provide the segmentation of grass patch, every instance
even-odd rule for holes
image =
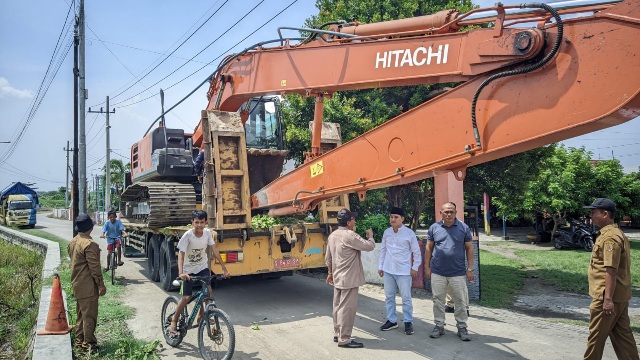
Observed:
[[[544,282],[553,286],[558,290],[581,294],[588,294],[588,279],[587,275],[591,253],[580,249],[574,250],[564,250],[560,251],[556,250],[541,251],[533,250],[514,250],[515,254],[519,257],[523,259],[523,264],[531,268],[534,275],[538,277]],[[639,286],[640,288],[640,241],[634,240],[630,240],[631,252],[631,270],[633,295],[636,296],[640,295]]]
[[[517,292],[523,287],[527,273],[524,265],[518,261],[484,250],[480,250],[480,271],[482,279],[481,286],[481,299],[480,304],[487,307],[496,308],[506,308],[513,304]]]
[[[95,334],[101,348],[100,353],[90,355],[78,348],[73,349],[75,359],[157,359],[158,347],[162,347],[160,340],[149,343],[140,340],[136,340],[131,332],[126,326],[126,321],[133,316],[133,309],[122,304],[121,297],[126,288],[118,283],[112,285],[105,277],[105,284],[107,288],[107,293],[99,299],[99,311],[96,330]],[[70,324],[75,324],[77,316],[76,302],[71,285],[71,277],[70,262],[68,258],[68,241],[44,231],[36,229],[21,229],[21,231],[59,243],[60,247],[61,263],[58,272],[66,297],[68,308],[68,316]],[[46,283],[51,284],[51,279]]]
[[[485,246],[494,247],[504,246],[508,243],[505,241],[485,241],[487,242],[482,242],[482,246],[485,247]]]
[[[552,250],[547,251],[527,250],[514,250],[515,254],[522,259],[522,264],[532,269],[532,275],[538,277],[545,283],[553,286],[558,290],[581,294],[588,294],[588,286],[587,271],[591,254],[583,250],[564,250],[560,251]]]
[[[37,318],[40,293],[43,258],[41,254],[1,240],[0,245],[0,358],[24,358],[29,347],[33,325]]]

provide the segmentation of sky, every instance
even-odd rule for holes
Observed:
[[[105,107],[105,97],[110,96],[110,105],[117,111],[110,115],[112,159],[120,159],[127,163],[130,146],[140,140],[152,121],[161,113],[159,91],[165,89],[165,109],[176,103],[206,78],[225,55],[236,52],[253,43],[278,37],[277,28],[283,26],[302,27],[306,18],[318,13],[313,0],[232,0],[175,2],[142,0],[134,1],[86,1],[86,87],[88,91],[86,106],[94,111]],[[66,184],[66,141],[73,145],[73,50],[67,52],[73,35],[72,16],[64,23],[72,0],[0,1],[0,177],[0,190],[16,181],[31,183],[40,191],[54,190]],[[618,126],[565,141],[566,146],[584,147],[593,152],[595,159],[619,159],[627,171],[638,171],[640,163],[640,117]],[[87,113],[86,118],[87,178],[91,187],[93,177],[101,172],[106,152],[104,114]],[[166,117],[167,126],[192,132],[200,118],[200,111],[206,107],[207,83]],[[495,0],[484,0],[473,2],[482,6],[492,6]],[[181,43],[201,25],[200,29],[176,50]],[[282,11],[273,20],[257,31],[259,27]],[[35,113],[30,111],[33,103],[39,104]],[[13,148],[13,153],[6,159],[7,151]],[[54,54],[58,42],[60,51]],[[50,62],[53,68],[46,74]],[[284,33],[297,37],[294,32]]]

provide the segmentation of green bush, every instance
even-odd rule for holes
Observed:
[[[40,294],[43,257],[37,252],[28,250],[0,239],[0,359],[9,358],[24,358],[29,347],[33,325],[36,320]]]
[[[263,230],[269,229],[276,224],[276,219],[270,216],[266,215],[257,215],[252,217],[251,221],[251,225],[253,230],[256,231],[259,229],[265,229]]]
[[[365,230],[371,228],[374,233],[374,238],[377,242],[381,242],[383,233],[386,229],[390,227],[389,217],[387,215],[379,214],[373,215],[368,215],[361,219],[357,219],[356,224],[356,232],[364,237],[365,235]]]

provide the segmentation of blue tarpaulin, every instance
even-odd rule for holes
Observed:
[[[8,195],[21,194],[28,194],[32,195],[37,205],[39,203],[36,191],[23,184],[20,182],[16,182],[4,189],[0,194],[0,199]]]

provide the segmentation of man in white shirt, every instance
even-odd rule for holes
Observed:
[[[405,332],[408,336],[413,334],[412,317],[413,308],[411,294],[412,278],[417,276],[422,259],[420,249],[414,231],[403,225],[405,212],[402,208],[393,207],[390,211],[390,228],[384,231],[380,251],[378,275],[384,279],[385,300],[387,320],[380,328],[384,332],[398,327],[398,318],[396,312],[396,288],[402,299],[403,320],[405,325]]]
[[[178,260],[178,274],[182,281],[181,294],[183,295],[178,304],[168,332],[169,336],[176,338],[179,334],[177,330],[177,321],[184,307],[189,303],[193,290],[193,286],[190,280],[190,276],[197,276],[202,277],[212,275],[209,266],[209,261],[207,253],[208,248],[214,257],[221,265],[225,278],[230,276],[216,246],[211,231],[206,227],[207,221],[207,213],[202,210],[193,211],[192,218],[192,224],[193,228],[184,233],[177,246],[179,251]],[[204,313],[203,308],[201,306],[197,321],[199,323]],[[213,292],[209,284],[209,293]]]

